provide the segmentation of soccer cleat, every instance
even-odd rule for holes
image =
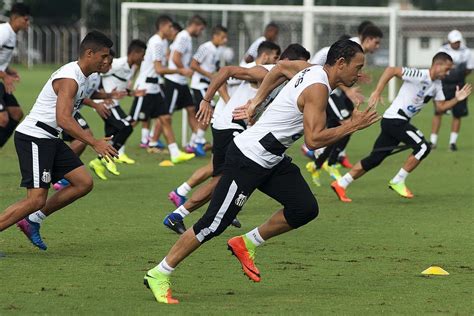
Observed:
[[[127,156],[124,152],[123,154],[120,154],[118,158],[114,158],[114,161],[118,163],[133,164],[135,164],[136,161]]]
[[[240,221],[236,218],[234,218],[231,223],[232,226],[239,228],[241,228],[242,225],[241,225]]]
[[[108,162],[104,159],[102,159],[102,163],[108,171],[114,175],[119,176],[120,174],[120,173],[117,169],[116,164],[111,160],[108,161]]]
[[[186,197],[181,195],[177,193],[177,190],[172,190],[168,195],[168,199],[177,207],[178,207],[185,203],[187,199]]]
[[[189,145],[186,145],[184,149],[185,153],[195,153],[195,149],[192,145],[188,144]]]
[[[186,230],[186,228],[183,221],[183,217],[180,215],[176,213],[169,213],[165,218],[163,222],[164,225],[178,234],[183,234]]]
[[[144,278],[144,284],[147,288],[151,290],[157,302],[167,304],[178,304],[179,302],[178,300],[172,297],[171,284],[168,276],[161,273],[152,269],[148,271]]]
[[[453,152],[457,151],[458,149],[456,144],[455,143],[451,143],[449,146],[449,150]]]
[[[332,179],[337,180],[341,178],[342,177],[336,165],[332,165],[330,166],[328,165],[325,169],[329,174]]]
[[[105,175],[106,168],[105,167],[98,158],[95,159],[89,162],[89,166],[99,178],[103,180],[107,180],[107,178]]]
[[[391,181],[389,183],[389,188],[394,191],[398,193],[402,197],[410,199],[414,197],[413,193],[408,189],[404,182],[395,183]]]
[[[312,180],[315,185],[319,187],[321,186],[320,177],[320,172],[316,167],[314,162],[308,162],[306,165],[306,170],[311,173]]]
[[[345,202],[352,202],[352,199],[348,198],[346,195],[345,189],[338,184],[337,181],[338,180],[336,180],[331,183],[331,187],[338,197],[340,201]]]
[[[59,191],[63,189],[69,185],[70,184],[68,180],[64,179],[62,179],[57,182],[53,184],[53,189],[57,191]]]
[[[306,145],[304,143],[301,147],[301,152],[302,150],[303,155],[311,159],[315,158],[314,157],[314,150],[312,150],[308,149]]]
[[[172,163],[175,164],[188,161],[195,157],[195,154],[193,153],[185,153],[180,151],[179,155],[171,158]]]
[[[429,145],[431,149],[436,149],[437,148],[437,144],[436,143],[428,142],[428,146]]]
[[[345,155],[338,158],[339,162],[343,167],[347,169],[351,169],[353,166],[350,162],[347,155]]]
[[[255,246],[249,240],[247,243],[245,236],[238,236],[232,238],[227,242],[228,248],[232,253],[239,261],[245,274],[252,280],[255,282],[260,282],[261,279],[259,269],[254,265],[255,255]]]
[[[40,224],[31,221],[27,218],[25,218],[21,220],[16,224],[19,229],[24,233],[34,246],[35,246],[42,250],[46,250],[47,248],[46,244],[42,241],[42,239],[40,235]]]
[[[194,152],[197,157],[201,157],[206,156],[206,152],[204,148],[204,144],[198,143],[194,148]]]

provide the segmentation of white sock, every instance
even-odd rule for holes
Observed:
[[[119,155],[123,155],[125,152],[125,145],[123,145],[118,151]]]
[[[342,157],[346,156],[346,152],[345,149],[339,153],[338,157]]]
[[[245,235],[255,246],[259,246],[265,242],[265,241],[261,236],[258,230],[258,228],[256,228],[251,231],[245,234]]]
[[[405,182],[406,177],[409,175],[409,171],[408,173],[405,169],[401,168],[394,178],[391,180],[392,182],[397,184],[400,183]]]
[[[175,269],[168,265],[166,261],[166,257],[154,268],[156,269],[162,273],[166,275],[170,275]]]
[[[430,140],[431,144],[435,145],[437,144],[438,136],[437,134],[432,133],[430,136]]]
[[[186,196],[191,190],[192,189],[187,182],[185,182],[177,188],[177,193],[182,196]]]
[[[28,218],[31,221],[36,223],[41,224],[42,222],[46,217],[46,215],[40,210],[37,211],[29,215]]]
[[[148,143],[149,137],[149,129],[147,128],[142,128],[141,131],[141,142],[144,143]]]
[[[454,132],[451,132],[450,135],[450,139],[449,144],[456,144],[458,136],[458,133]]]
[[[205,137],[205,130],[199,128],[197,131],[196,136],[196,142],[202,144],[204,144],[206,141],[204,135]]]
[[[348,187],[347,186],[353,182],[354,180],[350,174],[351,173],[346,173],[345,175],[338,180],[337,181],[338,185],[344,188],[344,189]]]
[[[180,152],[179,151],[178,145],[175,143],[171,143],[173,144],[169,144],[168,147],[170,154],[171,158],[173,158],[179,156]]]
[[[190,212],[183,206],[185,205],[183,205],[179,206],[175,211],[172,212],[178,214],[183,218],[190,214]]]
[[[193,132],[190,139],[189,143],[192,147],[193,146],[195,145],[196,137],[197,137],[196,133]]]

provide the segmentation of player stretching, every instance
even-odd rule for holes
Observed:
[[[396,77],[403,79],[403,83],[394,101],[384,114],[381,123],[381,131],[369,156],[356,163],[353,168],[340,179],[330,185],[342,202],[351,202],[352,200],[346,196],[346,189],[354,180],[359,178],[372,169],[378,166],[402,142],[413,149],[413,153],[409,155],[403,166],[389,183],[389,188],[406,198],[413,198],[413,194],[405,185],[406,178],[430,152],[430,147],[420,130],[410,124],[410,119],[420,112],[433,97],[437,111],[444,111],[451,108],[464,99],[471,93],[471,85],[466,85],[461,89],[457,89],[454,98],[446,101],[443,92],[441,80],[446,77],[453,65],[452,59],[448,54],[440,52],[433,57],[431,68],[427,69],[392,67],[386,68],[369,100],[369,106],[375,106],[381,99],[381,93],[391,78]]]
[[[29,114],[17,128],[14,138],[22,176],[21,186],[27,188],[27,197],[20,201],[8,207],[0,216],[0,232],[19,221],[19,226],[36,247],[45,250],[46,246],[41,239],[39,232],[41,222],[48,216],[90,192],[93,186],[93,179],[77,156],[58,136],[62,130],[93,147],[98,154],[109,159],[118,155],[117,151],[108,143],[108,139],[95,139],[85,132],[75,120],[73,116],[81,104],[87,85],[88,77],[92,74],[99,71],[108,60],[110,48],[113,44],[110,39],[100,32],[93,31],[87,34],[80,45],[80,51],[79,60],[65,65],[52,74],[40,93]],[[51,181],[55,182],[65,177],[71,184],[67,187],[48,198],[48,191]]]
[[[285,154],[286,149],[303,135],[308,146],[312,149],[324,146],[334,142],[346,135],[371,125],[379,119],[376,113],[371,107],[364,111],[355,110],[351,119],[347,124],[331,129],[325,127],[325,114],[328,97],[332,90],[340,85],[352,86],[356,82],[364,62],[364,56],[360,45],[351,41],[339,41],[330,48],[326,65],[309,67],[295,74],[281,71],[280,64],[272,69],[266,76],[254,100],[257,105],[263,102],[271,91],[288,78],[292,78],[268,107],[256,124],[234,138],[227,151],[225,165],[222,176],[215,190],[207,211],[199,221],[182,235],[162,261],[145,275],[145,284],[149,286],[157,301],[161,303],[179,303],[172,295],[170,285],[170,276],[179,263],[201,246],[201,244],[222,233],[235,217],[254,190],[258,189],[283,204],[283,208],[270,217],[268,221],[244,235],[232,238],[228,242],[228,247],[236,255],[248,277],[257,282],[261,281],[260,272],[254,263],[256,247],[264,243],[268,239],[305,225],[317,217],[319,209],[316,199],[298,169]],[[297,61],[280,63],[302,63]]]

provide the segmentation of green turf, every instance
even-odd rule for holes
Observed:
[[[139,130],[132,135],[127,152],[139,162],[132,166],[119,166],[122,176],[111,176],[107,182],[95,180],[95,188],[89,195],[46,220],[42,232],[49,249],[45,253],[35,249],[15,227],[0,233],[0,250],[7,255],[0,260],[0,314],[159,314],[306,314],[316,315],[339,314],[473,314],[472,293],[474,261],[473,250],[473,119],[472,115],[464,122],[457,153],[447,151],[450,117],[445,117],[438,147],[406,181],[417,198],[404,201],[387,188],[388,181],[399,170],[407,152],[390,157],[381,166],[354,183],[347,193],[355,201],[349,205],[338,202],[329,187],[330,177],[323,175],[321,188],[313,187],[321,208],[319,219],[300,229],[271,240],[257,251],[257,262],[262,272],[262,283],[252,284],[241,272],[238,264],[226,249],[226,241],[229,237],[246,232],[262,222],[279,207],[276,202],[258,192],[254,194],[239,217],[243,223],[243,229],[230,228],[220,237],[207,244],[181,264],[173,276],[174,294],[183,303],[178,306],[158,305],[142,283],[143,273],[161,260],[177,237],[161,225],[164,214],[174,209],[166,197],[168,192],[187,178],[194,169],[206,163],[206,159],[196,159],[179,167],[163,168],[157,165],[162,156],[149,154],[138,148]],[[23,197],[26,192],[18,187],[20,177],[14,145],[10,142],[0,153],[0,210]],[[21,69],[22,81],[15,94],[25,109],[29,108],[52,69],[46,67],[29,70]],[[354,135],[347,150],[353,163],[368,153],[379,130],[377,125]],[[430,105],[413,121],[428,137],[431,123],[432,109]],[[419,272],[436,263],[451,273],[446,277],[422,277]],[[102,125],[96,114],[86,109],[84,113],[97,136],[102,134]],[[307,160],[300,155],[298,143],[288,152],[303,170]],[[199,211],[186,218],[189,226],[203,213]],[[82,158],[86,162],[94,157],[89,148]]]

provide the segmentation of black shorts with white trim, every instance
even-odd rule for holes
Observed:
[[[175,111],[182,109],[186,107],[189,107],[194,105],[193,99],[189,87],[186,85],[182,85],[174,82],[165,78],[165,91],[164,89],[166,99],[169,103],[168,113],[171,114]]]
[[[88,124],[83,117],[79,112],[76,112],[74,116],[74,118],[84,131],[85,130],[90,129],[89,125]],[[70,142],[71,142],[76,139],[75,138],[63,131],[62,133],[62,137],[63,141]]]
[[[136,121],[147,121],[151,119],[159,117],[159,116],[168,114],[167,108],[167,104],[162,93],[156,93],[152,94],[147,94],[144,96],[139,97],[135,97],[130,112],[131,120]]]
[[[51,182],[56,182],[61,179],[70,172],[83,165],[83,164],[76,154],[59,138],[36,138],[15,131],[14,140],[15,146],[19,161],[22,178],[20,186],[28,188],[43,188],[48,189]]]
[[[17,100],[13,94],[10,94],[6,92],[5,87],[3,82],[0,82],[0,112],[6,111],[7,109],[5,108],[10,107],[18,107],[21,105],[19,105]]]
[[[213,166],[213,176],[217,176],[222,174],[224,170],[226,155],[229,146],[232,142],[234,137],[238,135],[243,132],[243,130],[233,129],[220,130],[212,128],[213,142],[212,152],[213,154],[212,158]]]

